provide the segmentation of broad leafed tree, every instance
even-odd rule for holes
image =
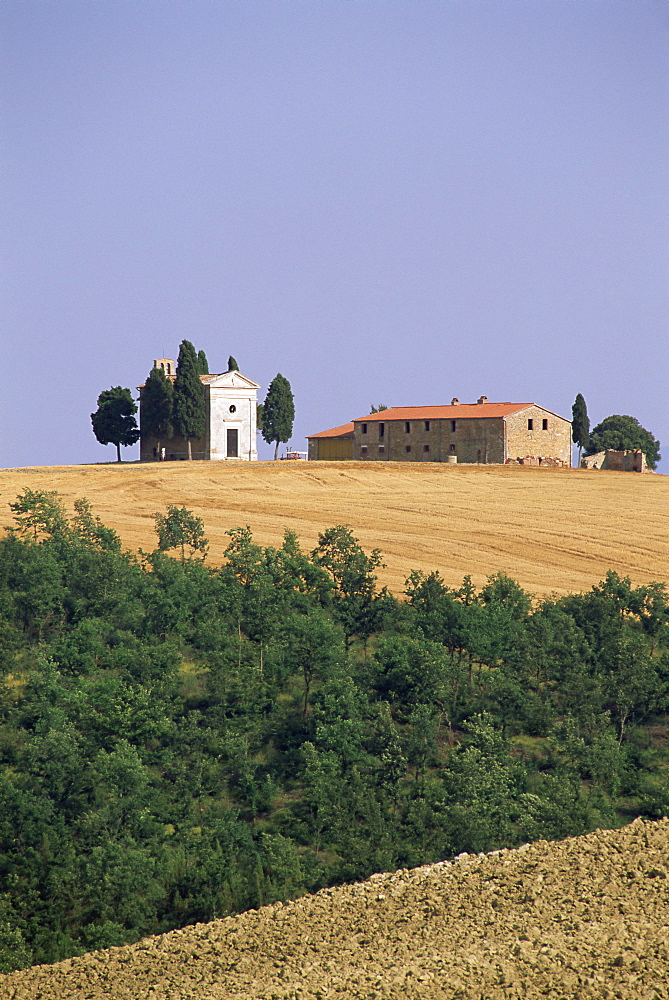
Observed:
[[[191,558],[199,551],[205,559],[208,548],[208,540],[204,533],[204,524],[201,520],[184,506],[169,505],[165,516],[157,512],[154,516],[160,551],[167,551],[173,548],[180,548],[182,565],[185,561],[185,550],[187,546],[191,551]]]
[[[614,450],[626,450],[639,449],[644,453],[648,467],[654,470],[660,459],[660,442],[653,437],[652,433],[645,429],[636,418],[626,415],[611,415],[605,419],[594,428],[590,436],[589,444],[586,449],[586,454],[591,454],[609,449]]]
[[[97,399],[97,409],[91,416],[93,431],[98,441],[103,445],[114,444],[117,449],[117,462],[122,461],[120,448],[133,445],[139,440],[140,434],[135,417],[137,407],[129,389],[116,386],[102,392]]]

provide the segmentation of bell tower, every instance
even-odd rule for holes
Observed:
[[[173,359],[165,358],[160,358],[153,361],[153,368],[162,368],[166,376],[176,376],[176,364]]]

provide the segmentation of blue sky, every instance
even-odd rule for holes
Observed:
[[[234,0],[4,0],[0,6],[1,209],[4,221],[0,298],[3,346],[1,463],[3,467],[112,461],[115,449],[97,444],[89,419],[101,389],[140,384],[156,356],[175,356],[184,337],[206,351],[212,371],[224,370],[229,353],[264,390],[278,371],[290,380],[297,404],[293,448],[306,448],[304,436],[369,413],[370,404],[413,405],[475,400],[482,392],[494,401],[536,402],[569,418],[576,392],[584,394],[592,424],[615,412],[634,415],[665,444],[660,471],[669,471],[669,6],[651,0]]]

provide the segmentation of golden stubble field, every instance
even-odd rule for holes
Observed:
[[[502,570],[516,579],[525,589],[537,595],[587,590],[611,569],[631,578],[635,586],[653,580],[669,582],[669,478],[660,475],[508,466],[449,466],[433,464],[309,463],[268,462],[249,464],[199,463],[116,464],[0,470],[0,525],[11,525],[12,515],[8,505],[24,488],[58,491],[69,510],[77,497],[87,497],[104,523],[118,530],[126,548],[151,550],[156,544],[153,515],[170,504],[183,505],[203,519],[210,544],[209,562],[222,562],[229,529],[249,524],[258,543],[280,545],[286,527],[296,531],[305,550],[315,546],[320,531],[337,524],[348,524],[366,549],[379,548],[386,564],[378,579],[399,594],[411,569],[439,570],[448,585],[457,586],[468,572],[478,586],[491,574]]]

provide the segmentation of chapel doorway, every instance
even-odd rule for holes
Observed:
[[[238,429],[234,428],[232,429],[228,428],[227,431],[227,458],[239,458],[238,445]]]

